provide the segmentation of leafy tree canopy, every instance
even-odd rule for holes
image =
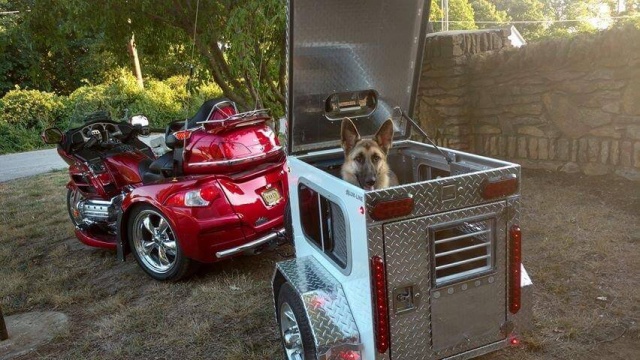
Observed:
[[[70,92],[82,82],[103,81],[116,66],[131,67],[126,45],[134,34],[143,73],[148,76],[163,78],[178,74],[189,74],[189,65],[194,64],[200,80],[214,80],[227,96],[246,109],[264,105],[281,109],[284,102],[284,49],[285,3],[279,0],[256,0],[246,1],[218,0],[214,2],[191,0],[158,1],[150,0],[121,1],[65,0],[39,1],[35,0],[1,0],[0,10],[19,10],[19,14],[0,36],[0,49],[4,50],[0,63],[11,68],[0,81],[4,91],[8,90],[7,84],[16,83],[41,89]],[[63,83],[72,79],[76,83]],[[18,57],[21,61],[10,61]]]
[[[127,44],[134,34],[144,77],[162,80],[175,76],[189,76],[191,66],[195,66],[194,84],[215,82],[226,95],[244,108],[263,106],[271,108],[277,116],[283,114],[285,77],[285,32],[286,4],[284,0],[162,0],[47,0],[0,0],[0,12],[19,12],[0,16],[0,95],[18,85],[23,89],[35,89],[68,95],[82,85],[98,84],[118,78],[121,68],[132,69]],[[513,22],[528,41],[551,36],[564,36],[578,32],[597,30],[597,24],[590,20],[599,16],[616,15],[617,0],[449,0],[449,30],[495,27]],[[432,0],[431,18],[435,32],[442,29],[442,0]],[[621,15],[634,15],[640,23],[640,0],[625,0],[626,10]]]

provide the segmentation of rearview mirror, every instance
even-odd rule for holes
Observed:
[[[149,122],[147,118],[143,115],[134,115],[130,120],[131,125],[136,126],[136,125],[140,125],[142,127],[147,127],[149,124]]]
[[[62,131],[57,128],[49,128],[44,130],[44,131],[41,135],[41,137],[46,144],[57,144],[63,141],[64,136],[62,132]]]

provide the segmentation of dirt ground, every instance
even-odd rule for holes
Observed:
[[[56,334],[51,342],[18,359],[61,359],[76,358],[121,359],[140,358],[151,359],[198,358],[219,359],[282,359],[269,285],[275,263],[287,257],[291,250],[286,248],[252,257],[243,257],[205,266],[190,280],[174,284],[158,283],[146,276],[131,259],[123,264],[116,261],[114,252],[85,247],[75,239],[65,209],[65,172],[55,173],[0,184],[0,300],[5,316],[34,311],[59,311],[68,315],[70,331]],[[640,349],[640,183],[612,177],[598,177],[524,170],[522,186],[522,218],[524,263],[534,283],[533,310],[533,327],[524,337],[521,346],[486,355],[482,359],[637,359]]]

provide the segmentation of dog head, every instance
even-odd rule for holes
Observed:
[[[341,174],[343,179],[366,190],[380,189],[389,186],[389,167],[386,160],[389,149],[391,148],[394,130],[393,129],[393,123],[391,119],[386,120],[378,130],[372,139],[362,139],[351,119],[345,118],[342,123],[341,132],[341,142],[345,155],[345,161],[342,167]]]

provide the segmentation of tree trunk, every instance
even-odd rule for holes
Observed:
[[[144,86],[141,69],[135,43],[134,35],[133,34],[128,44],[128,48],[130,56],[131,56],[134,63],[134,74],[136,77],[138,84],[138,86],[143,90]]]

